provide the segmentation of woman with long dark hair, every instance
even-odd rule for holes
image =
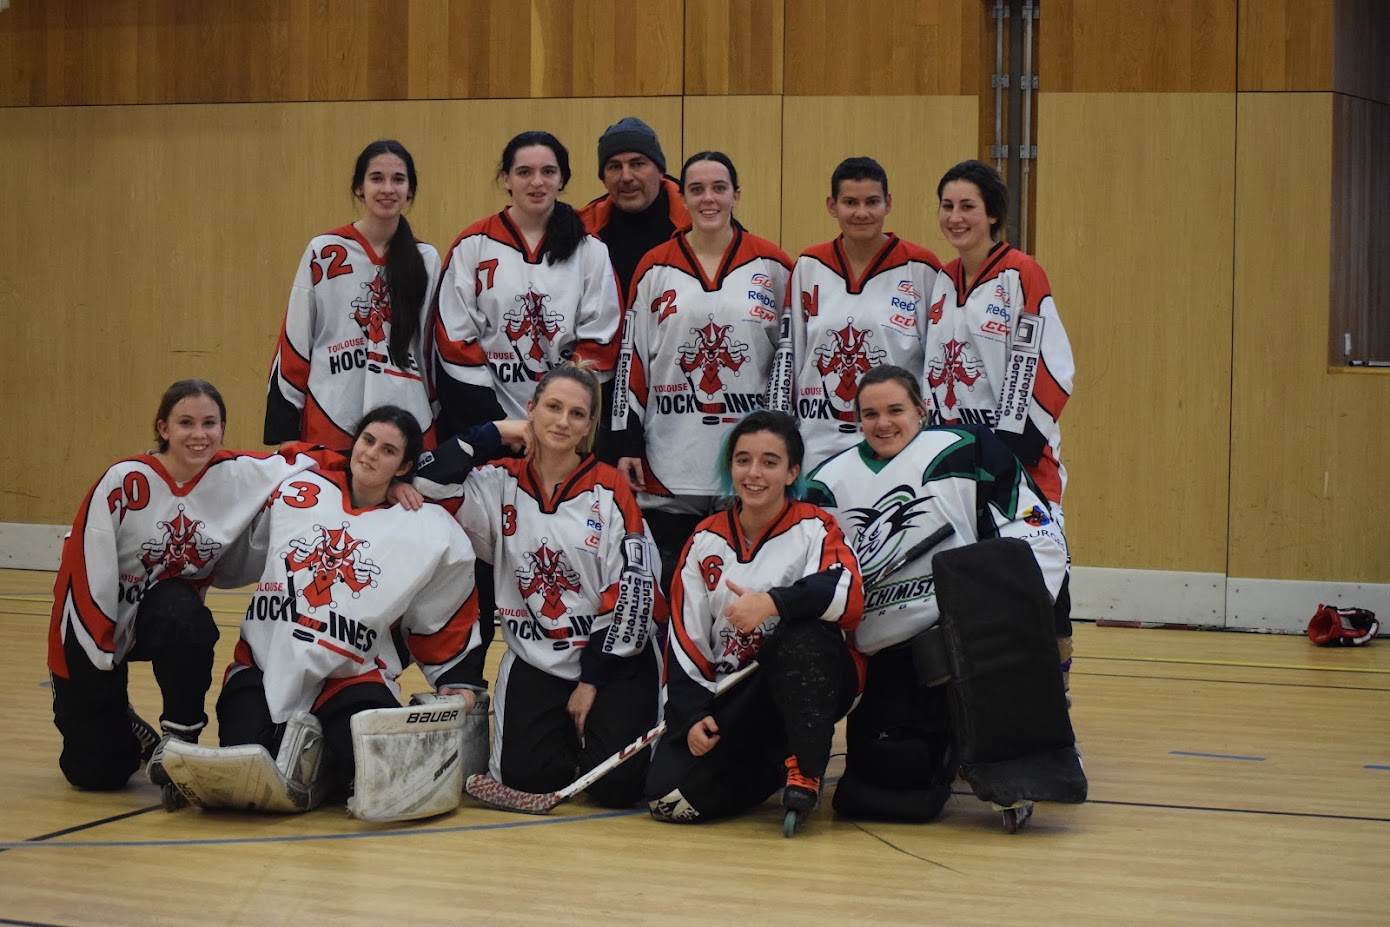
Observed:
[[[404,213],[418,192],[414,158],[397,140],[381,139],[366,146],[357,158],[351,184],[352,193],[362,206],[360,219],[312,238],[300,262],[270,374],[263,440],[271,444],[302,440],[346,452],[351,445],[353,428],[367,410],[389,403],[405,408],[415,417],[430,448],[434,443],[431,403],[428,318],[441,263],[434,247],[416,240]]]

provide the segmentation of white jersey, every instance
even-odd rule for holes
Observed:
[[[673,726],[692,722],[707,714],[718,681],[754,660],[765,638],[774,633],[782,620],[820,620],[838,624],[848,635],[851,653],[863,679],[863,662],[854,645],[863,606],[863,585],[853,556],[832,516],[810,503],[790,500],[760,538],[747,539],[738,520],[738,506],[715,514],[701,522],[688,542],[671,586],[672,631],[667,660],[667,712]],[[738,631],[724,616],[724,609],[739,597],[729,586],[730,582],[752,591],[769,592],[779,612],[748,633]]]
[[[315,709],[347,685],[379,681],[397,692],[401,657],[395,650],[398,636],[432,685],[458,684],[481,685],[481,680],[464,678],[460,665],[466,653],[480,644],[472,546],[446,510],[433,504],[413,513],[395,505],[353,509],[346,474],[313,470],[283,482],[256,526],[256,547],[264,556],[264,569],[241,624],[241,633],[227,677],[248,666],[260,667],[272,720],[281,724],[297,711]]]
[[[791,260],[773,243],[737,229],[715,277],[708,279],[682,233],[646,254],[636,272],[616,385],[612,424],[622,456],[645,457],[646,493],[661,497],[680,495],[712,496],[718,494],[717,460],[721,443],[731,426],[749,412],[768,405],[769,383],[786,313],[785,300]]]
[[[438,252],[429,244],[416,243],[429,278],[425,298],[420,306],[393,308],[385,272],[386,257],[378,254],[356,228],[349,224],[311,239],[297,271],[270,376],[265,433],[267,443],[296,439],[345,450],[351,446],[355,426],[366,412],[388,403],[409,410],[426,433],[434,420],[429,382],[431,359],[423,349],[430,345],[430,312],[440,273]],[[420,321],[405,366],[396,366],[389,352],[392,317],[395,311],[417,312]]]
[[[255,574],[247,574],[245,532],[281,480],[329,460],[321,450],[311,457],[291,446],[276,455],[219,451],[199,474],[181,486],[175,483],[156,456],[146,454],[114,463],[89,491],[64,542],[51,619],[49,665],[57,676],[68,678],[62,642],[70,626],[93,666],[106,671],[122,661],[135,643],[134,624],[139,604],[148,589],[164,579],[185,579],[203,593],[209,584],[234,587],[251,581]]]
[[[966,281],[960,259],[950,262],[937,277],[927,329],[923,387],[929,398],[929,424],[981,424],[993,429],[1018,456],[1049,500],[1060,504],[1067,479],[1061,462],[1058,420],[1073,386],[1074,358],[1042,268],[1028,255],[1002,242],[994,247],[974,281]]]
[[[865,654],[872,654],[906,640],[936,624],[939,617],[932,566],[932,554],[994,537],[1022,538],[1030,545],[1051,595],[1056,596],[1066,570],[1066,542],[1043,497],[1008,448],[983,426],[923,429],[895,458],[878,460],[865,443],[836,455],[811,474],[809,498],[834,513],[858,561],[865,581],[865,612],[855,640]],[[912,548],[948,523],[955,532],[930,551],[905,560]]]
[[[616,361],[621,315],[617,284],[604,243],[587,235],[566,261],[548,264],[544,242],[533,251],[506,211],[472,224],[460,235],[448,254],[441,282],[435,336],[442,377],[494,390],[505,418],[524,418],[537,381],[549,370],[572,358],[588,360],[602,381],[608,379]]]
[[[602,684],[608,677],[606,663],[640,655],[654,638],[659,611],[665,613],[655,579],[660,573],[660,563],[627,480],[615,469],[588,456],[548,501],[531,466],[525,460],[509,459],[479,467],[468,475],[457,517],[478,551],[494,563],[496,600],[507,648],[532,666],[562,679]]]
[[[854,405],[860,379],[873,367],[889,363],[914,372],[922,370],[927,307],[941,264],[929,250],[891,235],[857,280],[839,238],[805,250],[792,270],[790,297],[792,346],[795,365],[794,409],[806,447],[805,463],[808,469],[859,441],[859,429]]]

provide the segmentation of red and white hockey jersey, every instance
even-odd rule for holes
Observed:
[[[432,245],[416,242],[429,277],[426,298],[420,307],[392,308],[385,273],[385,260],[351,224],[312,238],[299,265],[270,375],[264,440],[270,443],[296,439],[344,450],[351,446],[353,431],[365,412],[388,403],[410,411],[427,433],[433,422],[430,385],[431,359],[428,355],[431,307],[440,272],[440,258]],[[396,311],[417,312],[421,318],[406,367],[398,367],[392,362],[389,349],[392,314]],[[434,446],[432,433],[426,446]]]
[[[349,684],[380,681],[398,692],[399,657],[393,640],[398,634],[432,686],[482,682],[464,678],[459,665],[467,652],[480,644],[473,548],[446,509],[431,504],[414,513],[395,505],[353,509],[347,474],[311,470],[282,483],[256,525],[255,546],[264,557],[264,568],[241,625],[241,633],[227,677],[248,666],[260,667],[272,719],[279,724],[299,710],[312,710]]]
[[[715,276],[708,279],[682,233],[647,254],[636,271],[615,391],[612,423],[616,438],[624,456],[645,456],[646,492],[657,496],[688,495],[712,496],[718,494],[717,459],[726,432],[745,414],[767,405],[774,357],[782,332],[791,259],[773,243],[737,229]]]
[[[859,280],[855,278],[840,238],[803,251],[792,270],[790,299],[792,343],[795,361],[794,408],[806,446],[805,465],[809,468],[860,441],[854,401],[862,375],[877,365],[890,364],[915,372],[923,367],[923,340],[929,299],[941,264],[929,250],[890,235]]]
[[[655,579],[662,569],[626,477],[589,455],[548,500],[529,462],[512,458],[479,467],[468,475],[457,517],[480,554],[494,563],[496,600],[507,647],[532,666],[561,678],[600,684],[607,679],[606,661],[636,657],[649,646],[665,607]]]
[[[273,454],[220,451],[196,477],[179,487],[154,455],[146,454],[113,463],[89,491],[64,542],[54,594],[49,640],[49,668],[56,676],[69,677],[62,643],[70,626],[93,666],[106,671],[123,660],[134,644],[134,622],[140,601],[149,588],[164,579],[183,578],[203,592],[210,583],[231,588],[248,582],[244,534],[280,481],[338,456],[319,450],[311,456],[297,452],[308,445]]]
[[[1056,308],[1045,272],[1032,258],[1004,242],[994,247],[974,281],[965,281],[960,259],[948,263],[939,276],[931,300],[923,373],[924,392],[929,393],[929,424],[980,424],[992,428],[1019,457],[1048,499],[1060,504],[1067,476],[1060,460],[1059,419],[1073,386],[1074,362],[1070,345]]]
[[[667,713],[672,726],[689,723],[706,715],[719,680],[755,660],[764,638],[774,633],[781,620],[820,620],[836,623],[847,633],[862,685],[863,661],[853,644],[863,609],[863,585],[855,560],[835,520],[825,511],[806,502],[791,500],[759,538],[747,539],[739,522],[737,506],[705,518],[687,543],[671,589],[672,629],[667,660]],[[740,632],[724,618],[724,609],[739,597],[727,583],[731,582],[752,591],[769,592],[780,611],[749,633]]]
[[[1008,447],[984,426],[925,428],[898,455],[886,461],[875,457],[866,442],[832,457],[811,474],[808,498],[833,513],[854,552],[864,578],[864,618],[855,635],[859,650],[869,655],[906,640],[937,623],[939,612],[934,585],[932,557],[935,553],[995,537],[1021,538],[1029,544],[1050,592],[1055,598],[1066,570],[1066,541],[1046,502]],[[911,549],[948,523],[955,532],[931,550],[909,559]]]
[[[494,390],[505,417],[523,419],[537,381],[552,368],[571,358],[589,360],[602,380],[609,377],[616,361],[621,313],[616,281],[604,242],[587,235],[572,256],[553,265],[545,259],[544,243],[532,250],[505,210],[465,228],[447,255],[440,288],[435,336],[442,377]]]

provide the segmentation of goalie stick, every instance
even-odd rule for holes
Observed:
[[[927,537],[910,548],[899,560],[894,563],[880,575],[874,584],[875,588],[879,587],[890,578],[946,540],[955,533],[954,526],[948,522],[940,527]]]
[[[588,788],[661,737],[667,730],[665,720],[560,790],[541,793],[524,792],[502,784],[485,773],[474,774],[466,780],[465,791],[476,800],[499,810],[542,815]],[[720,680],[716,688],[716,695],[723,693],[756,671],[758,664],[754,662]]]

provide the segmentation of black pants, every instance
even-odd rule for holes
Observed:
[[[401,707],[399,700],[389,687],[379,682],[366,682],[345,686],[313,712],[323,727],[329,774],[328,795],[335,798],[343,797],[356,775],[350,724],[353,715],[364,710]],[[273,757],[277,755],[286,724],[273,722],[266,699],[262,671],[253,667],[238,671],[228,682],[217,701],[220,745],[224,747],[256,743],[266,747]]]
[[[660,583],[663,594],[669,602],[671,583],[679,564],[680,558],[686,543],[693,534],[696,527],[706,516],[677,513],[648,509],[643,513],[662,561]]]
[[[140,764],[140,748],[128,716],[128,663],[150,661],[163,701],[161,719],[195,730],[208,722],[204,708],[219,633],[213,618],[197,591],[187,581],[175,579],[157,583],[145,592],[135,618],[135,644],[124,660],[106,671],[93,665],[70,627],[63,641],[68,676],[52,675],[54,721],[64,740],[59,765],[68,781],[81,789],[109,790],[123,787]]]
[[[578,684],[549,674],[513,656],[497,684],[500,779],[505,785],[529,792],[549,792],[563,788],[656,725],[660,700],[659,660],[651,647],[627,662],[626,671],[599,688],[586,720],[582,746],[574,722],[565,707]],[[628,808],[640,800],[651,751],[643,751],[591,786],[585,794],[602,807]]]
[[[838,627],[827,622],[804,620],[779,624],[758,653],[759,672],[715,698],[711,712],[718,727],[719,740],[709,752],[698,758],[689,753],[686,726],[671,730],[658,742],[645,792],[649,801],[660,802],[676,789],[692,813],[682,819],[694,823],[741,813],[763,802],[785,784],[786,758],[794,755],[803,774],[819,778],[828,764],[834,725],[851,706],[857,687],[857,673]]]
[[[937,817],[949,796],[957,765],[947,685],[928,687],[918,680],[909,646],[900,646],[870,656],[865,687],[861,702],[848,717],[846,769],[835,793],[834,810],[847,816],[924,822]]]

